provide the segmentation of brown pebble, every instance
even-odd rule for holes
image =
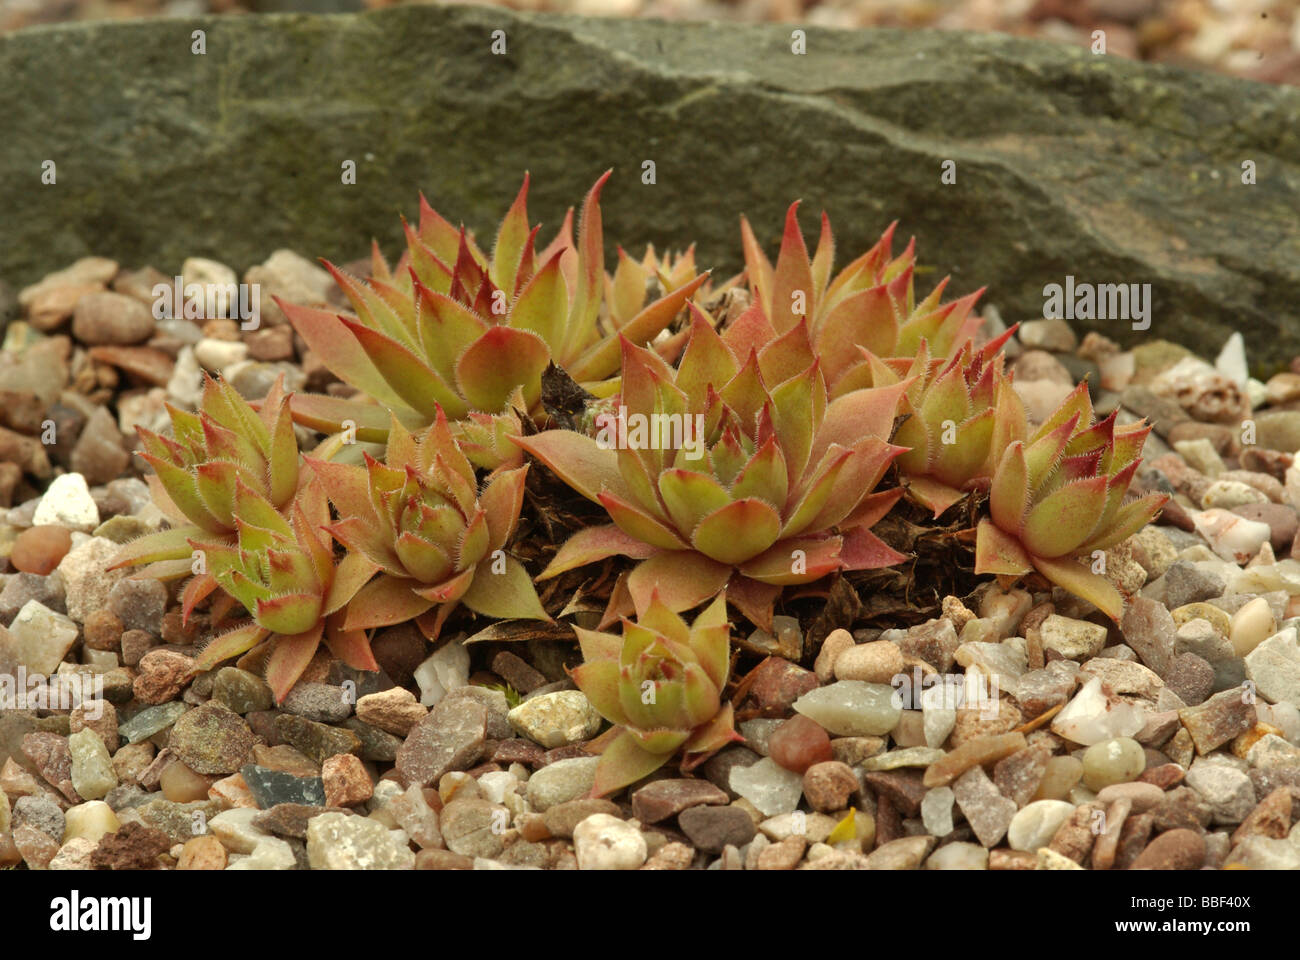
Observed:
[[[63,527],[52,525],[39,525],[25,530],[14,539],[10,555],[10,562],[18,571],[30,573],[40,576],[46,576],[51,573],[70,550],[72,544],[70,531]]]
[[[1165,798],[1164,788],[1149,782],[1126,782],[1108,785],[1098,792],[1096,800],[1104,804],[1110,804],[1121,799],[1128,799],[1135,813],[1144,813],[1161,804]]]
[[[849,798],[860,788],[857,776],[851,767],[838,761],[831,760],[814,764],[805,771],[803,781],[803,792],[811,807],[816,811],[825,813],[843,810],[848,806]]]
[[[831,760],[833,756],[829,735],[819,724],[807,717],[798,714],[779,725],[770,735],[768,741],[768,754],[772,760],[784,768],[796,773],[803,773],[815,764]]]
[[[83,625],[83,637],[86,646],[94,650],[109,651],[117,651],[121,644],[124,626],[121,620],[109,609],[105,607],[92,611],[86,618]]]
[[[1130,869],[1175,870],[1198,870],[1205,859],[1205,843],[1202,834],[1190,829],[1175,829],[1164,832],[1151,841],[1133,863]]]
[[[415,870],[472,870],[474,863],[473,858],[442,849],[429,848],[417,852],[415,859]]]

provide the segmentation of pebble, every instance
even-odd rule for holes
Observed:
[[[292,870],[297,868],[298,862],[292,846],[284,840],[272,836],[260,841],[249,854],[228,865],[226,869],[233,870]]]
[[[288,804],[323,806],[327,803],[326,789],[322,778],[311,773],[305,775],[301,773],[275,769],[257,764],[246,764],[240,769],[240,773],[258,808],[262,810],[268,810],[276,806]]]
[[[59,563],[72,547],[71,532],[63,526],[42,525],[32,527],[21,532],[14,541],[10,554],[10,562],[16,570],[44,577],[56,569]]]
[[[28,868],[34,870],[46,870],[59,849],[59,843],[45,834],[29,826],[24,825],[15,828],[12,832],[12,841]]]
[[[931,620],[921,624],[910,627],[898,642],[899,648],[905,657],[915,657],[929,664],[941,673],[950,670],[955,660],[955,654],[960,642],[952,620],[946,617]]]
[[[93,730],[85,729],[68,736],[68,748],[71,760],[71,778],[74,789],[85,800],[100,800],[114,787],[118,786],[118,780],[108,751],[103,741]]]
[[[1215,674],[1212,666],[1203,658],[1193,653],[1184,652],[1174,658],[1164,678],[1167,688],[1175,694],[1187,705],[1194,706],[1203,702],[1213,691]]]
[[[1239,608],[1231,617],[1229,636],[1236,656],[1244,657],[1276,630],[1276,624],[1268,601],[1263,597],[1256,597]]]
[[[1130,737],[1120,737],[1099,742],[1089,746],[1083,755],[1083,782],[1090,790],[1097,791],[1112,784],[1132,782],[1145,770],[1146,760],[1142,745]]]
[[[1193,603],[1212,599],[1223,594],[1225,585],[1223,579],[1196,566],[1185,561],[1177,561],[1170,566],[1165,573],[1162,582],[1164,589],[1164,602],[1169,609],[1175,609]]]
[[[901,710],[894,702],[894,691],[891,686],[846,680],[808,691],[793,702],[794,709],[818,723],[827,731],[838,736],[861,736],[882,735],[892,730],[898,722]]]
[[[1247,774],[1225,762],[1201,760],[1193,763],[1184,780],[1210,808],[1215,822],[1223,824],[1237,824],[1243,821],[1255,807],[1257,801],[1254,788]]]
[[[770,758],[763,758],[748,767],[736,767],[731,770],[730,785],[732,790],[750,802],[766,817],[794,811],[803,795],[804,777],[779,765]]]
[[[1071,741],[1087,746],[1117,737],[1131,737],[1140,731],[1146,724],[1146,711],[1140,707],[1120,700],[1111,700],[1103,691],[1102,682],[1098,677],[1087,681],[1079,692],[1056,716],[1051,723],[1051,730]]]
[[[99,512],[85,479],[80,473],[70,472],[54,478],[41,498],[32,518],[33,527],[53,525],[63,527],[71,531],[90,533],[100,524]]]
[[[271,709],[273,705],[273,695],[269,686],[263,679],[252,673],[235,667],[222,667],[214,676],[212,682],[212,699],[240,715],[255,711],[263,711]]]
[[[1079,661],[1096,656],[1105,644],[1108,630],[1105,626],[1053,614],[1047,617],[1040,628],[1040,637],[1044,649],[1057,652],[1064,658]]]
[[[828,635],[823,642],[814,665],[814,671],[820,683],[829,683],[835,676],[835,664],[838,657],[847,650],[855,646],[855,642],[850,632],[842,628],[837,628]]]
[[[599,761],[599,757],[579,757],[557,761],[542,768],[530,776],[525,789],[526,798],[533,809],[538,812],[544,812],[551,807],[587,795],[594,784],[596,767]]]
[[[1199,705],[1188,707],[1179,711],[1179,720],[1190,736],[1198,754],[1205,755],[1254,726],[1257,720],[1254,704],[1249,702],[1240,689],[1230,689],[1217,694]]]
[[[1188,829],[1175,829],[1163,833],[1151,841],[1132,864],[1130,869],[1175,870],[1197,870],[1202,865],[1205,855],[1205,845],[1203,837],[1198,832]]]
[[[353,710],[349,693],[342,687],[324,683],[299,681],[288,692],[280,706],[283,711],[320,723],[338,723],[350,716]]]
[[[813,720],[799,714],[784,721],[778,721],[779,725],[768,737],[767,754],[783,768],[801,774],[814,764],[833,759],[832,743],[824,728]]]
[[[1031,801],[1041,785],[1051,759],[1052,747],[1040,741],[999,760],[993,768],[993,781],[1001,793],[1022,808]]]
[[[68,615],[75,621],[83,623],[93,610],[109,607],[110,590],[131,572],[125,569],[109,570],[121,548],[111,540],[101,537],[92,537],[74,548],[61,560],[58,570],[65,587]],[[91,527],[98,525],[98,519]]]
[[[0,633],[0,653],[8,651],[17,665],[25,667],[30,672],[49,676],[56,672],[60,664],[76,642],[78,635],[77,625],[68,617],[52,610],[33,598],[24,604],[10,624],[6,635]]]
[[[420,704],[411,692],[401,687],[393,688],[361,697],[356,703],[356,714],[359,719],[381,730],[405,738],[416,724],[428,714],[427,708]]]
[[[1120,628],[1126,642],[1138,655],[1141,661],[1159,675],[1163,675],[1173,655],[1178,623],[1163,603],[1139,595],[1129,602],[1120,623]]]
[[[872,870],[918,870],[934,848],[937,841],[933,836],[912,836],[898,839],[882,844],[866,858],[865,868]]]
[[[750,695],[764,716],[784,717],[794,702],[803,695],[818,688],[819,682],[816,674],[782,658],[773,656],[765,658],[752,672],[753,679],[750,688]]]
[[[1017,337],[1024,348],[1031,350],[1041,350],[1059,353],[1073,353],[1078,345],[1077,337],[1066,320],[1058,318],[1023,321],[1017,331]]]
[[[948,786],[933,788],[927,791],[921,803],[920,812],[923,824],[929,834],[938,837],[945,837],[954,830],[953,808],[955,800],[954,791]]]
[[[421,786],[413,784],[402,793],[392,798],[384,808],[398,826],[406,832],[413,842],[423,849],[442,847],[444,843],[440,830],[438,813],[429,804]]]
[[[886,640],[880,640],[854,646],[841,652],[835,661],[834,674],[837,680],[860,681],[878,684],[889,684],[892,678],[903,673],[904,661],[902,652],[898,645]]]
[[[34,828],[52,839],[61,840],[65,832],[65,813],[51,797],[43,795],[18,796],[14,801],[10,818],[10,828],[15,829],[22,826]]]
[[[22,753],[29,759],[43,779],[58,790],[68,800],[75,803],[81,799],[76,793],[71,780],[71,759],[66,737],[45,731],[29,732],[22,737],[21,746]]]
[[[226,868],[228,858],[225,849],[216,837],[208,835],[191,838],[184,843],[182,851],[177,863],[177,870],[222,870]]]
[[[1291,626],[1274,634],[1261,642],[1245,655],[1245,674],[1264,698],[1275,703],[1300,704],[1300,642],[1296,627]]]
[[[1016,813],[1007,828],[1007,841],[1012,850],[1033,852],[1050,844],[1057,831],[1074,813],[1075,805],[1063,800],[1038,800],[1030,803]]]
[[[366,801],[373,795],[374,785],[360,758],[350,754],[341,754],[326,759],[322,767],[322,778],[325,794],[326,805],[337,807],[349,807]]]
[[[808,838],[796,835],[786,838],[770,845],[761,851],[757,858],[756,870],[792,870],[801,862],[809,844]]]
[[[574,848],[580,870],[632,870],[640,868],[646,861],[648,854],[646,840],[640,830],[618,818],[604,813],[596,813],[589,816],[576,826],[573,832]]]
[[[1132,811],[1136,813],[1144,813],[1154,808],[1164,801],[1165,794],[1163,789],[1151,783],[1135,782],[1126,782],[1107,785],[1097,792],[1097,801],[1106,805],[1123,800],[1130,803]]]
[[[826,841],[839,824],[835,818],[819,812],[807,813],[800,810],[764,820],[757,825],[762,836],[771,841],[780,841],[792,836],[802,836],[811,843],[820,843]],[[851,838],[845,842],[852,844],[855,841]]]
[[[92,870],[92,856],[97,847],[96,843],[80,837],[76,837],[65,841],[56,854],[49,862],[49,870]]]
[[[859,790],[859,782],[853,769],[846,764],[832,760],[814,764],[804,772],[802,787],[804,796],[813,810],[827,813],[845,809],[851,796]]]
[[[978,736],[968,740],[928,767],[924,775],[923,783],[927,788],[949,785],[973,768],[997,762],[1027,747],[1027,742],[1023,734],[1015,732],[1005,734]]]
[[[253,735],[248,725],[239,715],[219,704],[209,702],[187,712],[178,718],[173,725],[169,745],[173,754],[198,774],[229,774],[240,770],[251,752],[254,742]]]
[[[414,869],[415,855],[397,835],[375,820],[341,813],[324,813],[308,821],[307,834],[307,856],[312,869],[352,870],[395,869]]]
[[[515,731],[548,749],[564,746],[589,740],[599,732],[603,718],[580,690],[563,690],[531,697],[509,712],[508,720]]]
[[[957,778],[952,787],[956,803],[970,825],[980,843],[987,848],[995,846],[1001,841],[1017,811],[1014,801],[1002,796],[993,783],[979,766],[967,770]]]
[[[727,793],[706,780],[692,779],[665,779],[655,781],[636,790],[631,796],[633,816],[643,824],[653,824],[677,815],[691,807],[701,805],[726,805],[729,800]]]
[[[965,842],[953,842],[940,847],[929,856],[925,863],[926,870],[988,870],[990,852],[981,845]]]
[[[432,707],[445,697],[449,691],[468,686],[470,660],[468,651],[464,644],[454,639],[445,643],[415,669],[413,675],[421,692],[420,703],[427,707]]]
[[[185,703],[171,702],[145,708],[121,724],[118,729],[119,736],[129,744],[135,744],[145,741],[174,724],[189,708]]]
[[[235,808],[220,813],[209,819],[207,824],[209,833],[218,839],[226,850],[231,853],[247,854],[252,852],[259,843],[271,835],[254,825],[253,821],[259,814],[258,810],[251,808]]]
[[[140,343],[152,336],[155,326],[155,320],[149,308],[135,298],[112,292],[96,292],[84,295],[77,302],[73,313],[72,332],[75,338],[88,345],[112,345],[125,346]]]
[[[351,730],[309,720],[292,714],[277,714],[274,720],[274,731],[282,741],[293,747],[303,756],[318,765],[330,756],[342,753],[358,753],[362,747],[361,738]]]
[[[109,608],[119,619],[125,629],[143,630],[155,634],[161,633],[161,622],[168,600],[167,587],[158,579],[124,579],[113,585],[109,595]]]
[[[739,848],[753,840],[757,832],[754,820],[744,810],[734,806],[701,806],[690,807],[678,815],[678,824],[694,847],[707,853],[719,853],[728,845]]]
[[[429,784],[438,781],[447,771],[468,769],[477,762],[482,752],[487,731],[487,710],[482,704],[472,700],[460,698],[439,703],[431,713],[412,727],[397,755],[396,768],[405,783]]]
[[[448,849],[465,856],[491,858],[499,856],[504,849],[503,835],[509,824],[509,811],[503,806],[475,797],[457,797],[445,806],[439,814],[440,831]]]
[[[1273,532],[1266,523],[1251,520],[1227,510],[1213,508],[1193,513],[1193,521],[1196,531],[1203,536],[1216,555],[1230,562],[1244,564],[1256,555],[1263,544],[1270,541]]]

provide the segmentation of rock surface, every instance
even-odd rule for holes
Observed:
[[[518,15],[504,9],[408,7],[360,15],[74,24],[0,38],[0,109],[9,135],[0,151],[0,207],[19,228],[0,236],[0,277],[19,288],[91,251],[174,273],[186,257],[206,251],[243,270],[283,246],[342,262],[365,253],[370,235],[392,250],[402,236],[395,209],[414,215],[420,189],[450,218],[488,232],[530,168],[534,218],[553,226],[607,165],[618,171],[604,197],[607,245],[699,241],[697,259],[724,274],[739,266],[738,214],[746,213],[763,243],[774,250],[786,204],[802,196],[807,230],[822,206],[830,212],[842,250],[864,249],[894,217],[917,236],[923,259],[964,293],[986,282],[1004,315],[1040,317],[1048,282],[1152,282],[1153,330],[1178,328],[1178,341],[1212,355],[1234,329],[1242,331],[1252,361],[1285,360],[1300,344],[1300,240],[1292,226],[1300,202],[1300,91],[1091,54],[1084,50],[998,35],[807,28],[807,55],[792,56],[789,27]],[[718,117],[746,117],[745,148],[715,150],[702,163],[698,144],[717,142]],[[57,172],[97,190],[39,190],[39,157],[74,157]],[[91,148],[112,139],[130,123],[133,147],[127,157]],[[1126,344],[1145,336],[1124,320],[1093,325]],[[332,189],[344,159],[356,161],[358,189]],[[195,28],[205,29],[210,56],[192,57],[187,39]],[[656,186],[641,185],[638,172],[647,158],[656,162]],[[495,56],[485,38],[504,29],[508,52]],[[399,116],[382,109],[397,88],[407,106]],[[941,185],[941,163],[956,162],[957,184]],[[1254,161],[1258,184],[1242,185],[1242,160]],[[241,176],[229,177],[229,156],[241,156]],[[178,136],[199,147],[177,154]],[[364,143],[351,158],[337,146]]]

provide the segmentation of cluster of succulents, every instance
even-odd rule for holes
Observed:
[[[731,609],[767,628],[785,590],[836,574],[898,565],[909,557],[871,531],[904,497],[940,517],[963,499],[976,511],[974,572],[1012,580],[1036,572],[1118,619],[1124,599],[1087,561],[1150,522],[1164,502],[1159,496],[1125,500],[1148,428],[1095,419],[1084,384],[1042,425],[1032,430],[999,350],[1012,331],[979,346],[975,294],[942,304],[943,283],[918,303],[913,293],[914,249],[892,256],[892,225],[872,248],[835,274],[833,237],[826,217],[811,258],[791,205],[775,266],[742,219],[745,273],[713,292],[693,253],[633,259],[619,247],[617,267],[606,273],[599,197],[608,173],[589,192],[574,230],[572,209],[552,243],[539,250],[526,212],[527,178],[497,233],[490,255],[425,202],[400,261],[392,269],[376,250],[368,280],[330,268],[353,308],[352,314],[281,304],[296,332],[355,396],[288,395],[279,382],[255,409],[227,385],[209,380],[196,413],[171,408],[172,437],[141,433],[154,494],[173,527],[127,546],[118,562],[166,579],[192,575],[183,592],[185,615],[217,591],[249,616],[206,646],[199,666],[210,667],[232,657],[264,665],[278,700],[292,688],[321,645],[357,669],[376,669],[368,644],[375,629],[411,621],[434,640],[457,609],[496,619],[552,619],[534,585],[612,558],[621,572],[602,626],[623,617],[623,637],[575,627],[585,661],[573,678],[613,728],[601,737],[597,795],[631,784],[680,753],[687,770],[736,737],[728,695]],[[526,500],[527,456],[607,514],[609,522],[573,529],[543,569],[529,571],[511,551]],[[542,376],[553,363],[592,395],[586,415],[558,425],[542,400]],[[745,282],[750,296],[733,316],[715,294]],[[328,434],[312,452],[300,452],[294,425]],[[680,615],[707,604],[690,625]]]

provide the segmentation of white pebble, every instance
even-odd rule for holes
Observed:
[[[596,813],[581,821],[575,828],[573,834],[574,849],[580,870],[638,870],[647,860],[647,844],[640,830],[621,820],[608,814]]]
[[[82,474],[73,472],[58,476],[50,484],[35,510],[32,521],[34,526],[49,525],[62,526],[69,529],[89,533],[100,524],[99,512]]]

